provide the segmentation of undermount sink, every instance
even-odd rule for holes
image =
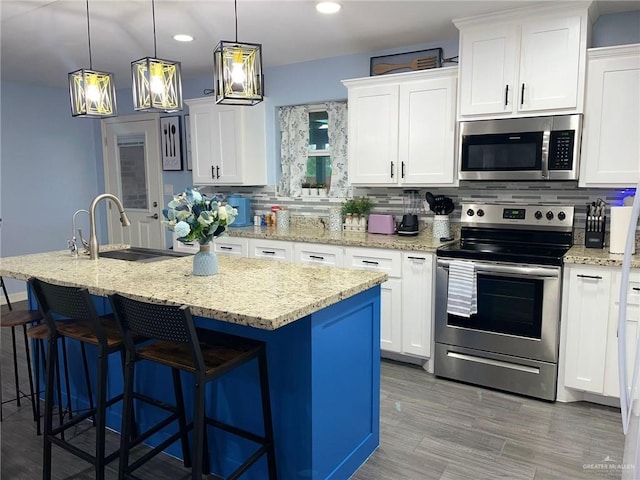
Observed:
[[[99,253],[99,257],[144,263],[148,262],[164,260],[179,257],[187,256],[190,254],[166,250],[162,250],[138,247],[132,247],[126,249],[105,251]]]

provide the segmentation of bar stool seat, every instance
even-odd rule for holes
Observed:
[[[249,440],[258,445],[257,449],[226,478],[237,479],[259,459],[265,455],[267,459],[268,479],[273,480],[277,478],[267,365],[266,346],[264,342],[228,334],[195,328],[189,308],[148,303],[135,300],[116,294],[109,297],[112,307],[122,331],[126,351],[124,401],[120,452],[119,479],[137,479],[133,472],[172,443],[182,438],[184,452],[193,451],[189,461],[185,456],[185,466],[191,467],[191,479],[200,480],[203,473],[209,474],[206,424]],[[135,364],[143,359],[170,367],[174,381],[177,409],[184,409],[182,389],[180,382],[180,370],[195,375],[194,392],[194,421],[187,425],[178,418],[179,432],[134,462],[129,464],[129,452],[134,445],[130,440],[128,429],[131,424],[129,417],[133,410]],[[206,416],[205,386],[204,385],[257,358],[264,434],[260,435]],[[193,448],[185,447],[186,432],[193,429]],[[134,333],[150,341],[136,346],[132,341]],[[224,478],[214,474],[214,478]]]

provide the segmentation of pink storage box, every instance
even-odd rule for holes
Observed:
[[[395,220],[393,215],[387,214],[370,214],[368,220],[368,233],[385,234],[395,234]]]

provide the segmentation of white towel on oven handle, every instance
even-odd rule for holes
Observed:
[[[449,265],[447,308],[447,313],[450,314],[468,318],[472,315],[477,313],[477,275],[474,263],[466,261],[451,261]]]

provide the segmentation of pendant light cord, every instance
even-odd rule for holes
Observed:
[[[89,2],[90,1],[86,0],[87,22],[88,43],[89,63],[89,67],[91,71],[92,69],[92,60],[91,47],[90,30],[89,9]]]
[[[235,24],[235,42],[238,43],[238,25],[237,6],[237,0],[234,0],[234,4]]]
[[[157,51],[156,36],[156,32],[155,11],[155,2],[156,1],[152,0],[152,11],[153,27],[154,47],[154,58],[157,58]]]

